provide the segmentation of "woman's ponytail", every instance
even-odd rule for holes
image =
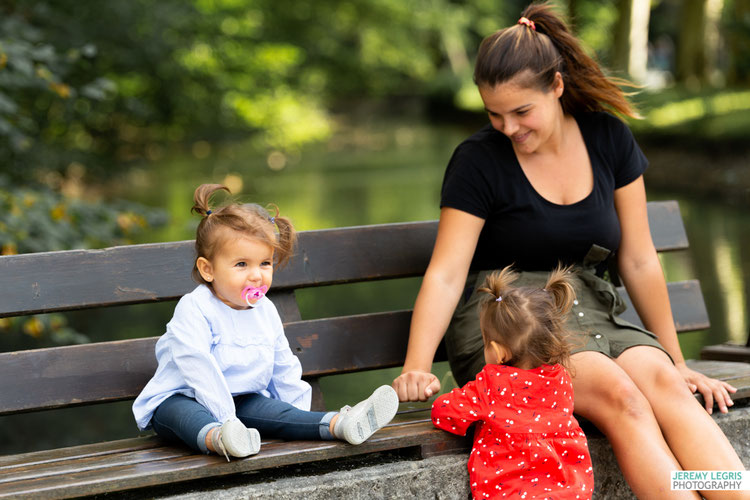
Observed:
[[[578,39],[574,36],[560,17],[554,13],[548,4],[530,4],[521,14],[534,23],[538,33],[546,35],[552,42],[563,60],[563,77],[566,89],[560,101],[566,113],[573,114],[581,112],[611,110],[626,116],[637,117],[636,113],[620,88],[621,85],[632,86],[627,80],[606,76],[596,61],[584,51]]]
[[[517,24],[496,32],[485,39],[480,46],[475,66],[474,80],[477,85],[493,87],[521,75],[525,79],[519,84],[547,92],[555,83],[555,76],[558,72],[563,76],[564,91],[560,101],[564,112],[573,115],[583,112],[598,111],[610,111],[631,117],[638,117],[619,86],[623,85],[634,86],[623,79],[607,77],[602,71],[598,63],[583,50],[578,40],[548,3],[533,3],[523,10],[521,20]]]

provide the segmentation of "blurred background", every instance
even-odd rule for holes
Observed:
[[[5,254],[192,239],[198,220],[189,214],[194,188],[204,182],[224,183],[246,201],[277,204],[300,230],[437,218],[441,177],[455,145],[488,121],[471,78],[475,51],[483,37],[516,21],[527,2],[511,0],[295,0],[121,0],[74,2],[67,0],[0,0],[0,253]],[[628,121],[651,163],[646,175],[649,199],[679,199],[691,245],[689,253],[670,254],[662,259],[669,280],[700,278],[713,326],[710,330],[680,335],[686,358],[697,358],[701,345],[747,340],[750,289],[750,0],[570,0],[554,2],[584,43],[612,75],[628,78],[639,86],[628,89],[643,119]],[[162,335],[174,303],[0,320],[0,351]],[[0,418],[0,454],[137,435],[128,402],[111,405]],[[334,287],[315,294],[300,293],[303,318],[412,306],[420,280]],[[395,369],[322,381],[330,409],[350,403],[399,372]],[[448,388],[452,382],[446,366],[435,367]]]

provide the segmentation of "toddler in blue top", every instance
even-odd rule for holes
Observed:
[[[286,263],[293,253],[297,235],[290,221],[276,212],[272,217],[259,205],[233,202],[211,209],[208,205],[213,194],[227,187],[205,183],[195,190],[193,211],[204,217],[197,227],[194,278],[199,284],[196,289],[181,298],[165,333],[156,344],[157,371],[134,402],[133,411],[139,429],[151,428],[165,439],[182,442],[202,453],[216,452],[225,456],[246,457],[260,450],[260,437],[296,440],[339,439],[358,445],[392,419],[398,409],[398,398],[391,386],[381,386],[367,399],[352,407],[345,406],[340,412],[310,412],[311,387],[301,379],[301,364],[291,351],[275,306],[265,295],[272,283],[274,266]]]

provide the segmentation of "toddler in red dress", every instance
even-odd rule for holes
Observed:
[[[487,294],[480,307],[480,323],[485,349],[486,366],[473,380],[461,388],[437,397],[432,407],[432,420],[435,427],[463,436],[474,422],[478,423],[468,464],[472,498],[555,499],[590,499],[593,493],[594,479],[586,438],[573,414],[573,391],[570,376],[564,366],[569,358],[570,347],[566,340],[565,317],[571,308],[576,293],[569,279],[570,269],[557,269],[551,273],[544,288],[510,287],[518,275],[508,267],[489,275],[480,291]]]

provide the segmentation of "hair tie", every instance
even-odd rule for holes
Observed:
[[[206,216],[208,216],[212,214],[212,210],[208,209],[206,212]]]
[[[518,21],[518,24],[522,24],[527,26],[531,28],[532,30],[536,31],[535,24],[534,22],[525,17],[521,17]]]
[[[268,220],[273,224],[275,224],[275,218],[274,216],[270,216]]]
[[[494,301],[498,302],[501,302],[502,300],[502,296],[498,296],[496,300]]]

